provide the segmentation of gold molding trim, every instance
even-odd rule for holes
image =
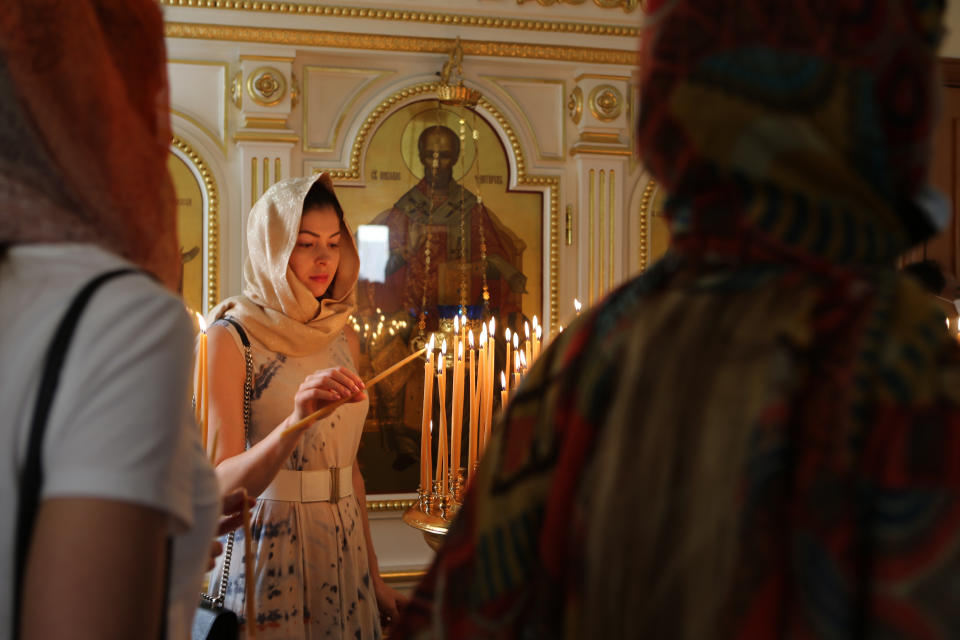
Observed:
[[[605,208],[605,185],[606,171],[601,168],[598,173],[597,196],[597,220],[598,228],[597,232],[598,248],[597,256],[599,265],[598,297],[602,297],[604,293],[608,290],[608,279],[606,278],[604,242],[604,222],[608,213]]]
[[[586,131],[580,134],[579,142],[587,143],[615,144],[620,145],[621,141],[619,133],[615,132],[606,132]]]
[[[244,128],[272,129],[279,130],[283,130],[287,129],[286,117],[277,118],[246,116],[244,123]]]
[[[603,147],[592,145],[576,144],[570,151],[570,155],[574,156],[578,154],[606,155],[621,156],[628,156],[632,155],[632,151],[628,148],[619,148]]]
[[[558,248],[559,208],[559,192],[560,178],[557,176],[527,175],[523,149],[518,138],[509,122],[496,106],[491,103],[485,98],[481,98],[477,106],[483,109],[499,124],[507,138],[516,161],[517,177],[517,184],[523,186],[546,187],[549,191],[549,235],[550,239],[548,279],[549,297],[548,301],[551,327],[558,321],[558,280],[559,258]],[[371,111],[358,130],[350,154],[350,165],[346,169],[315,169],[315,172],[327,170],[334,181],[360,181],[361,173],[359,168],[361,151],[366,145],[367,136],[375,129],[377,124],[399,104],[426,94],[435,96],[439,82],[423,82],[400,90],[385,99]]]
[[[295,143],[299,141],[299,136],[294,133],[275,133],[264,131],[237,131],[234,135],[234,142],[262,142],[285,143]]]
[[[418,569],[420,570],[394,571],[381,572],[381,577],[385,582],[390,583],[408,582],[412,581],[419,582],[426,574],[426,569]]]
[[[592,115],[598,120],[605,122],[610,122],[616,119],[623,111],[623,95],[617,88],[609,84],[601,84],[594,87],[589,94],[588,103]]]
[[[159,4],[172,7],[220,9],[268,13],[310,15],[343,18],[355,18],[427,23],[432,24],[562,33],[570,33],[635,38],[641,33],[639,27],[604,24],[505,18],[499,17],[424,11],[398,10],[340,5],[323,6],[296,2],[262,2],[243,0],[159,0]]]
[[[594,300],[595,262],[595,187],[596,172],[595,169],[590,169],[588,175],[588,219],[589,223],[588,244],[588,303],[592,304]]]
[[[207,310],[212,309],[219,301],[219,198],[215,179],[211,171],[203,159],[190,144],[174,134],[170,145],[179,151],[191,162],[203,181],[203,188],[207,197],[206,241],[206,298]]]
[[[632,79],[630,76],[607,74],[583,73],[574,78],[574,82],[578,83],[584,79],[617,81],[628,82]]]
[[[613,8],[622,8],[625,13],[630,13],[634,11],[638,5],[638,0],[594,0],[594,4],[599,7],[604,9]],[[584,4],[586,0],[535,0],[542,6],[550,6],[558,4],[577,5]],[[522,4],[530,0],[517,0],[517,4]]]
[[[232,101],[237,108],[238,109],[242,109],[242,98],[243,94],[242,87],[242,72],[238,71],[234,76],[230,86],[230,94]]]
[[[241,62],[246,61],[284,62],[290,63],[294,62],[295,58],[290,56],[271,56],[265,55],[243,54],[238,57]]]
[[[648,216],[650,206],[657,184],[652,177],[647,183],[641,196],[639,215],[639,254],[638,258],[640,271],[647,269],[648,251]]]
[[[455,39],[366,34],[355,34],[338,32],[169,22],[165,24],[165,37],[172,38],[200,39],[220,41],[232,41],[300,46],[448,54]],[[529,44],[489,41],[461,40],[464,55],[491,57],[504,57],[632,66],[636,65],[637,53],[633,50]]]
[[[409,498],[407,499],[394,499],[367,501],[366,506],[368,512],[403,511],[407,509],[417,502],[416,498]]]
[[[246,84],[247,94],[259,105],[269,107],[278,105],[287,95],[287,82],[282,72],[274,67],[264,66],[256,69],[248,75]]]
[[[569,116],[574,124],[579,124],[582,117],[583,107],[583,90],[577,85],[572,91],[566,105]]]
[[[608,239],[609,245],[608,268],[608,290],[612,290],[616,281],[615,272],[616,253],[615,232],[615,218],[616,208],[615,197],[616,193],[615,188],[615,169],[609,169],[608,197],[607,201],[608,211]]]

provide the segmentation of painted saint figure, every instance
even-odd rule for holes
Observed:
[[[418,140],[418,154],[424,168],[424,178],[406,192],[391,208],[377,216],[373,223],[388,226],[390,256],[386,267],[385,282],[372,285],[375,304],[389,314],[404,310],[417,320],[423,315],[426,331],[436,330],[439,317],[453,316],[461,304],[469,316],[480,316],[484,303],[484,285],[488,293],[486,301],[493,315],[503,316],[520,311],[526,280],[522,272],[522,254],[526,245],[484,206],[480,199],[453,179],[453,170],[460,154],[460,140],[454,131],[441,125],[425,128]]]

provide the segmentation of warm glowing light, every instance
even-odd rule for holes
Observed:
[[[574,299],[574,307],[577,314],[579,314],[582,308],[582,304],[581,303],[578,299]]]
[[[468,333],[468,336],[469,346],[472,350],[474,347],[474,336],[472,328]]]
[[[523,369],[526,369],[527,365],[526,359],[524,351],[520,351],[519,356],[520,364]]]
[[[463,360],[464,351],[464,347],[462,342],[461,341],[458,345],[458,360]]]
[[[505,372],[501,370],[501,389],[506,389],[506,379]]]
[[[538,319],[536,315],[534,315],[532,319],[532,326],[533,326],[535,330],[539,325]]]
[[[460,329],[460,321],[459,316],[455,316],[454,319],[453,326],[454,324],[454,331],[455,333],[459,333]]]
[[[511,342],[511,332],[509,328],[505,328],[505,338],[507,342]]]
[[[530,328],[529,323],[525,321],[524,323],[524,327],[525,339],[528,340],[530,339]]]
[[[205,333],[207,329],[207,324],[202,314],[195,312],[197,318],[198,324],[200,331]]]
[[[542,327],[538,324],[535,329],[535,335],[537,340],[540,340],[542,337]]]
[[[518,334],[514,334],[513,337],[512,343],[515,350],[519,350],[519,341]]]
[[[446,356],[447,348],[447,341],[445,337],[444,339],[441,348],[441,353],[444,357]]]
[[[495,336],[495,318],[491,318],[489,322],[489,327],[488,336]]]

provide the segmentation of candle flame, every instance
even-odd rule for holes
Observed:
[[[535,335],[538,341],[542,338],[542,326],[538,325],[537,324],[535,331]]]
[[[447,351],[447,341],[445,337],[444,339],[440,350],[442,355],[445,356]]]
[[[480,344],[481,348],[486,344],[488,340],[488,336],[486,327],[484,324],[480,335]]]
[[[431,334],[430,340],[428,341],[427,346],[427,350],[428,354],[433,351],[433,350],[435,346],[435,334]]]
[[[438,354],[437,363],[437,375],[439,376],[444,373],[444,357]]]
[[[513,337],[513,341],[512,339],[514,349],[519,349],[519,341],[518,334],[514,334]]]
[[[575,311],[579,314],[582,308],[582,304],[579,300],[575,298],[574,301],[574,305]]]
[[[472,350],[474,347],[474,336],[472,328],[468,334],[469,346]]]
[[[429,423],[430,428],[430,432],[432,435],[433,431],[433,422],[431,419]]]
[[[489,324],[489,330],[488,335],[490,336],[494,336],[495,334],[495,318],[491,318]]]
[[[510,342],[511,338],[511,332],[509,327],[505,329],[505,338],[507,342]]]
[[[529,323],[525,321],[524,324],[525,339],[529,341],[530,335],[530,330]]]
[[[464,350],[464,346],[462,341],[458,345],[458,360],[463,360]]]
[[[459,316],[455,316],[453,324],[454,324],[454,329],[455,333],[459,333],[460,329],[460,323]]]
[[[505,372],[501,370],[501,389],[506,389],[506,379]]]
[[[520,363],[522,368],[526,369],[527,365],[525,354],[523,350],[519,351],[519,357]]]
[[[199,328],[201,332],[205,333],[207,329],[207,324],[202,314],[195,312],[198,323]]]
[[[538,319],[536,315],[534,315],[532,319],[532,324],[534,328],[538,327],[539,325]]]

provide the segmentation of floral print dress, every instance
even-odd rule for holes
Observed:
[[[252,531],[255,562],[256,633],[258,638],[279,639],[375,639],[382,638],[377,603],[369,570],[363,519],[356,497],[351,495],[336,502],[293,502],[259,499],[252,513]],[[357,371],[342,332],[324,351],[309,356],[293,357],[271,351],[251,337],[254,374],[250,446],[262,439],[290,413],[295,392],[308,374],[320,369],[342,366]],[[343,405],[334,414],[310,428],[283,468],[294,470],[320,470],[354,464],[369,401]],[[238,613],[245,626],[245,582],[243,530],[236,531],[225,606]],[[217,589],[224,554],[211,577],[211,593]],[[242,344],[232,325],[222,320],[218,323],[228,327],[242,351]]]

